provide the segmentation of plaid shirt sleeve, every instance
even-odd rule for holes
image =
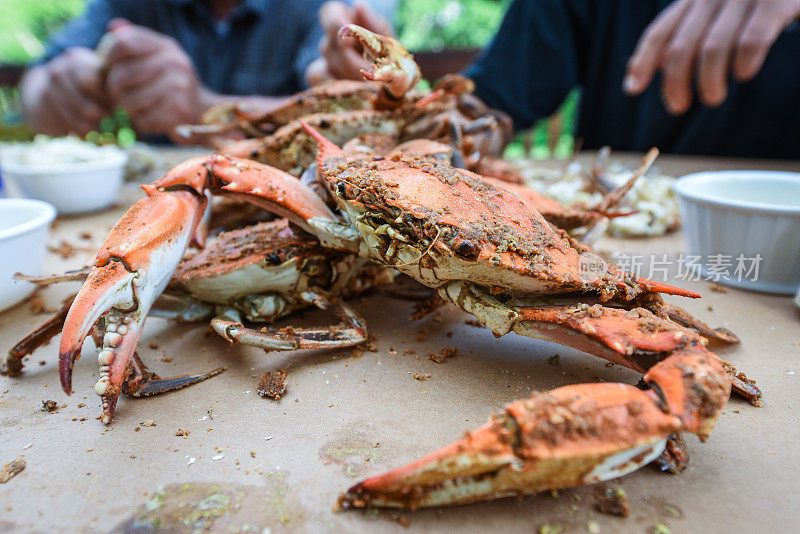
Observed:
[[[317,13],[319,5],[316,9],[310,9],[305,12],[309,15],[304,22],[306,29],[306,36],[298,50],[295,58],[294,65],[295,73],[300,84],[305,89],[307,86],[305,72],[310,63],[320,56],[320,43],[323,36],[323,31],[318,21]]]

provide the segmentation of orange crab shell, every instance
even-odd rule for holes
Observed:
[[[423,279],[443,283],[447,280],[465,279],[504,290],[531,293],[546,293],[576,291],[585,288],[581,278],[579,252],[560,236],[535,209],[513,194],[490,185],[468,172],[455,169],[444,163],[425,158],[404,157],[396,153],[390,159],[357,156],[324,158],[322,169],[352,217],[365,213],[391,223],[401,212],[404,223],[413,227],[420,242],[427,244],[429,250],[408,265],[380,256],[381,248],[372,248],[373,255],[403,271],[410,270]],[[395,230],[405,234],[409,231],[398,225]],[[362,225],[358,228],[363,234],[367,227]]]

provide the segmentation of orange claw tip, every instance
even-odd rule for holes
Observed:
[[[607,212],[600,212],[605,218],[611,219],[630,216],[640,212],[637,210],[629,210],[631,211]]]
[[[692,291],[644,278],[640,278],[636,281],[639,285],[650,291],[666,294],[681,296],[692,298],[701,298],[701,295]]]
[[[80,356],[80,349],[77,351],[70,351],[59,353],[59,373],[62,389],[67,395],[71,395],[72,391],[71,381],[72,375],[72,371],[75,360]]]
[[[418,109],[423,107],[440,98],[445,95],[445,91],[440,88],[432,91],[417,101],[413,106]]]
[[[348,24],[341,27],[338,32],[339,39],[343,39],[350,36],[352,36],[356,33],[352,29],[350,24]]]
[[[319,157],[329,157],[346,156],[343,150],[325,137],[318,131],[304,121],[300,120],[300,124],[306,131],[319,145]]]

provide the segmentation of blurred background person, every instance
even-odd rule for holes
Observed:
[[[283,97],[305,88],[305,70],[319,54],[319,42],[323,34],[316,18],[322,0],[268,1],[264,0],[92,0],[81,15],[71,21],[51,39],[41,62],[28,70],[21,83],[21,101],[25,119],[34,130],[53,135],[86,134],[116,105],[130,113],[133,126],[139,134],[166,135],[175,140],[174,127],[179,124],[197,122],[203,111],[215,104],[232,100],[267,109],[279,104]]]
[[[800,26],[796,21],[800,13],[800,0],[513,0],[493,41],[465,73],[476,82],[476,94],[492,107],[510,113],[518,130],[523,130],[552,115],[575,87],[581,89],[576,136],[582,140],[584,149],[608,145],[617,150],[645,151],[654,145],[666,152],[726,156],[792,158],[800,156]],[[315,69],[337,77],[356,79],[363,62],[348,43],[333,38],[342,8],[337,9],[322,24],[326,37]]]
[[[514,0],[494,40],[466,74],[476,82],[476,93],[489,105],[510,113],[519,129],[551,114],[574,86],[582,88],[577,133],[587,149],[608,145],[617,150],[644,151],[655,145],[665,152],[748,157],[797,158],[800,151],[800,29],[795,21],[800,14],[800,0],[534,0]]]

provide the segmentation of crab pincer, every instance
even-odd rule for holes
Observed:
[[[100,378],[95,386],[95,392],[102,398],[104,423],[111,420],[120,391],[127,376],[149,307],[167,284],[205,209],[206,199],[187,190],[168,192],[155,191],[137,203],[112,230],[96,257],[94,267],[74,301],[65,320],[59,351],[59,370],[62,387],[68,395],[72,389],[71,380],[74,361],[79,357],[83,342],[100,318],[104,317],[102,350],[98,356],[100,367]]]
[[[338,233],[335,217],[319,197],[288,174],[256,163],[218,156],[192,158],[177,166],[161,179],[143,187],[147,195],[133,206],[111,231],[96,257],[92,269],[66,315],[59,351],[59,370],[62,387],[68,395],[72,389],[72,371],[75,360],[79,358],[84,340],[94,330],[103,341],[99,355],[100,377],[94,389],[102,399],[104,423],[111,421],[120,392],[135,396],[149,395],[194,383],[218,372],[162,380],[147,371],[134,354],[150,308],[169,282],[191,239],[203,240],[197,233],[207,205],[207,191],[242,198],[276,212],[284,213],[300,226],[315,232],[319,239],[334,248],[351,246],[345,234]]]
[[[374,33],[360,26],[353,24],[349,24],[342,27],[339,32],[340,38],[355,37],[363,47],[364,57],[371,62],[369,66],[361,70],[361,74],[368,80],[382,82],[382,95],[389,98],[383,98],[379,95],[376,105],[376,109],[389,109],[401,105],[405,95],[417,85],[421,78],[421,73],[411,54],[394,38]]]

